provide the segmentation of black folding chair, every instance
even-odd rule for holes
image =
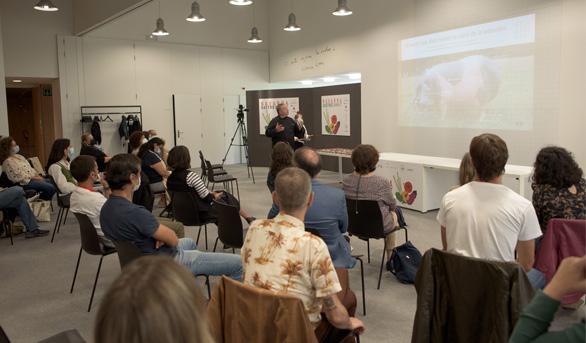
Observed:
[[[88,217],[82,214],[74,213],[78,221],[80,230],[81,241],[81,245],[75,271],[71,287],[70,293],[74,292],[73,291],[80,262],[81,256],[83,251],[90,255],[100,256],[100,260],[97,271],[88,307],[88,312],[90,312],[92,303],[101,268],[103,257],[116,253],[116,249],[103,246],[100,241],[95,228]]]
[[[234,194],[233,189],[233,182],[237,183],[236,184],[237,197],[240,201],[239,194],[239,189],[238,182],[237,178],[229,174],[220,175],[216,175],[212,173],[213,167],[207,159],[205,162],[207,169],[208,183],[212,183],[212,192],[214,189],[216,183],[222,183],[225,190],[226,190],[232,194]]]
[[[199,150],[199,156],[201,164],[202,180],[203,181],[207,183],[208,174],[207,169],[206,163],[205,162],[205,158],[201,150]],[[223,166],[220,164],[212,164],[212,170],[214,175],[223,175],[227,174],[227,172],[223,170]]]
[[[65,224],[70,207],[70,198],[71,194],[57,194],[57,203],[59,208],[54,228],[51,240],[51,243],[53,243],[56,233],[60,231],[60,227]]]
[[[240,249],[243,245],[243,229],[242,222],[240,217],[239,210],[236,206],[229,205],[222,202],[214,201],[214,207],[218,215],[217,221],[218,235],[215,242],[213,251],[215,252],[219,239],[226,247],[232,248],[232,252],[235,253],[235,249]]]
[[[116,248],[121,269],[122,269],[131,262],[138,258],[142,256],[142,253],[139,248],[135,246],[132,242],[128,241],[113,241]]]
[[[364,275],[362,255],[350,255],[354,258],[357,259],[360,263],[361,280],[362,292],[363,314],[364,315],[366,315],[366,303],[365,288]],[[323,239],[323,238],[320,234],[319,230],[314,228],[305,227],[305,231],[312,233],[314,235],[319,237]]]
[[[381,261],[377,289],[380,289],[382,274],[387,248],[386,237],[396,231],[405,230],[406,240],[408,240],[406,227],[395,227],[392,231],[385,233],[384,228],[382,214],[378,202],[374,200],[356,200],[346,198],[347,210],[349,221],[348,231],[351,235],[356,236],[360,239],[367,242],[368,260],[370,264],[370,248],[369,239],[384,239],[384,246]]]
[[[198,196],[190,192],[177,192],[171,192],[172,201],[171,199],[172,211],[174,218],[185,226],[199,226],[198,236],[197,234],[196,244],[199,244],[199,240],[201,232],[203,226],[205,238],[206,251],[208,248],[207,225],[209,224],[216,223],[216,219],[203,219],[199,217],[198,199],[195,198]]]

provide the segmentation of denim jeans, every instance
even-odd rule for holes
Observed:
[[[239,281],[242,279],[242,265],[240,255],[221,253],[211,253],[198,251],[194,240],[190,238],[183,238],[179,240],[177,247],[177,253],[174,258],[179,263],[185,266],[195,275],[202,274],[218,276],[225,275]]]
[[[0,192],[0,209],[16,209],[18,214],[25,226],[27,231],[33,231],[39,228],[35,217],[29,205],[26,200],[25,195],[23,188],[17,186],[13,186]]]
[[[56,189],[54,185],[44,180],[40,181],[36,180],[31,180],[27,185],[21,186],[26,190],[30,189],[39,192],[39,198],[43,200],[51,200],[54,194],[56,193]]]

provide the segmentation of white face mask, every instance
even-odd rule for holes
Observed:
[[[10,153],[13,155],[15,155],[19,153],[20,149],[19,145],[14,146],[16,147],[12,147]]]
[[[75,149],[74,147],[70,147],[69,146],[68,151],[69,158],[73,158],[75,154]]]

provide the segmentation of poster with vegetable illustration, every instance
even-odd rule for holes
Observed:
[[[417,196],[417,191],[413,189],[413,185],[411,181],[407,181],[403,182],[398,172],[397,171],[397,175],[393,177],[396,189],[395,196],[398,201],[403,204],[412,205],[415,200]]]
[[[322,135],[350,136],[350,94],[343,94],[339,95],[322,96],[321,99],[322,125]]]
[[[276,107],[279,103],[283,103],[288,105],[289,111],[289,117],[294,118],[295,114],[299,111],[299,98],[295,97],[296,98],[271,98],[259,99],[259,124],[260,134],[263,135],[265,134],[266,128],[272,119],[277,116]]]

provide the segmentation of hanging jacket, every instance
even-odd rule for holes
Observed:
[[[119,132],[120,138],[124,140],[128,140],[129,135],[128,125],[128,121],[126,116],[122,115],[118,130]]]
[[[417,274],[415,285],[417,293],[417,305],[411,343],[437,343],[441,342],[462,343],[482,343],[507,342],[524,307],[532,299],[534,291],[525,273],[517,263],[493,261],[467,257],[430,248],[425,254]]]
[[[100,123],[99,125],[100,119],[96,116],[95,116],[92,123],[91,129],[91,133],[95,140],[96,144],[100,145],[102,141]]]
[[[142,131],[142,126],[138,116],[134,115],[133,118],[132,125],[129,131],[130,131],[130,134],[137,131]]]

